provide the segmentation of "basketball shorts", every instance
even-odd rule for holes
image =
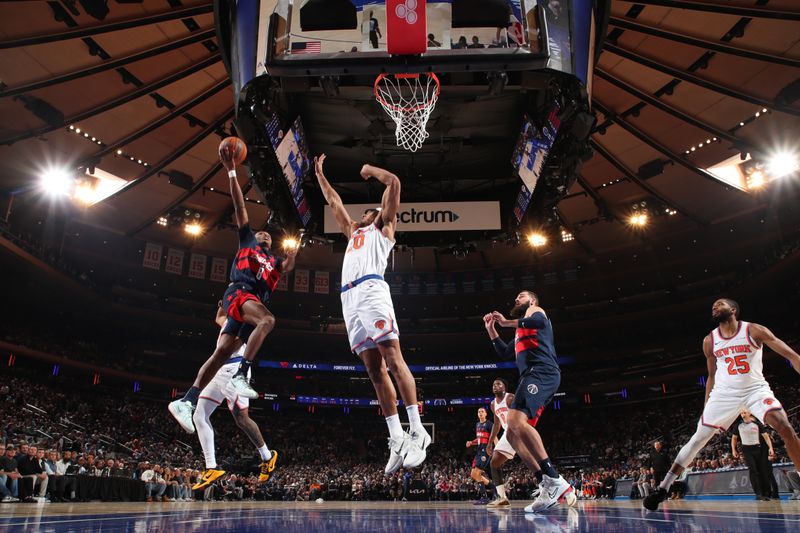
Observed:
[[[229,284],[222,298],[223,306],[227,316],[239,322],[243,322],[241,313],[243,304],[249,300],[261,303],[266,306],[269,298],[269,293],[261,298],[255,293],[253,288],[249,284],[237,282]]]
[[[226,401],[229,409],[233,412],[234,406],[241,410],[249,409],[249,398],[240,397],[231,384],[231,379],[239,368],[239,363],[242,357],[235,357],[221,367],[211,381],[200,393],[199,398],[211,401],[218,405]]]
[[[511,408],[525,412],[528,418],[528,423],[535,427],[544,409],[552,400],[560,385],[560,372],[556,370],[540,369],[521,375]]]
[[[516,454],[515,450],[512,447],[507,438],[507,432],[504,431],[503,435],[499,440],[494,448],[494,453],[500,453],[507,457],[507,458],[512,459]]]
[[[783,409],[782,405],[775,397],[768,384],[764,383],[753,388],[745,390],[736,390],[725,387],[723,388],[713,387],[700,419],[700,424],[709,427],[717,428],[721,431],[725,432],[739,416],[742,409],[747,408],[753,416],[766,425],[764,418],[768,412]]]
[[[399,338],[399,330],[397,325],[391,296],[388,284],[382,280],[368,280],[346,291],[341,294],[343,314],[351,349],[354,353],[358,354],[367,349],[376,348],[378,342]]]
[[[230,317],[228,317],[222,329],[221,333],[235,336],[239,338],[242,342],[246,344],[250,335],[254,329],[254,326],[240,322]]]
[[[477,451],[472,463],[472,467],[484,471],[486,471],[490,463],[490,459],[486,451],[486,446],[480,446]]]

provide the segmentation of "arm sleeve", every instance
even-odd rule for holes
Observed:
[[[251,248],[257,246],[257,243],[255,239],[255,236],[249,224],[239,228],[239,238],[240,248]]]
[[[533,315],[523,318],[518,321],[518,327],[525,329],[538,329],[544,327],[546,324],[547,319],[543,312],[537,311]]]
[[[500,337],[498,337],[492,340],[492,344],[498,357],[505,359],[509,358],[508,357],[508,351],[509,345],[503,341]]]

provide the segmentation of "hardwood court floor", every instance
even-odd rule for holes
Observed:
[[[544,515],[529,515],[522,511],[527,502],[514,502],[510,509],[492,511],[466,502],[404,503],[380,502],[331,502],[319,503],[271,502],[155,503],[0,504],[0,532],[38,531],[56,533],[122,531],[134,533],[152,532],[197,533],[210,531],[303,533],[321,531],[340,533],[351,532],[464,533],[472,532],[493,533],[525,531],[554,532],[655,532],[678,531],[761,532],[800,532],[800,501],[689,500],[668,503],[658,512],[645,512],[640,501],[617,500],[613,501],[582,501],[574,508],[560,507]]]

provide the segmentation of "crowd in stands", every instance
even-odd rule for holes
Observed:
[[[163,402],[97,388],[91,391],[53,381],[14,377],[7,371],[0,376],[0,443],[4,444],[5,459],[0,460],[0,494],[5,500],[46,498],[50,501],[75,500],[75,475],[124,477],[145,482],[147,501],[183,501],[193,499],[256,499],[306,501],[319,499],[374,500],[398,500],[409,497],[410,488],[422,489],[425,500],[466,500],[478,497],[477,485],[469,478],[470,456],[463,446],[463,439],[470,436],[474,421],[471,412],[427,414],[426,420],[436,420],[436,440],[422,469],[383,476],[387,450],[385,430],[379,417],[354,420],[338,412],[285,416],[276,413],[267,418],[252,414],[263,429],[269,447],[280,452],[280,464],[269,483],[258,485],[255,470],[255,450],[224,411],[214,417],[218,461],[232,472],[204,491],[191,491],[203,468],[202,455],[194,438],[182,433],[167,413]],[[585,467],[563,470],[564,475],[583,498],[614,497],[614,480],[634,478],[634,494],[643,483],[650,487],[655,484],[649,459],[653,439],[667,441],[666,453],[673,458],[692,433],[701,408],[702,394],[690,397],[611,408],[577,408],[550,412],[540,427],[552,457],[591,456]],[[742,467],[743,463],[730,455],[730,434],[715,437],[696,459],[693,471],[709,471]],[[534,477],[517,459],[506,466],[505,476],[511,498],[529,498],[536,485]],[[800,404],[800,394],[796,387],[775,385],[776,394],[787,407]],[[772,433],[779,460],[787,460],[778,434]]]

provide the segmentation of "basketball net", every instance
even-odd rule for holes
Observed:
[[[396,140],[398,146],[413,152],[420,148],[429,135],[425,128],[438,99],[440,91],[440,84],[436,75],[432,73],[421,74],[380,74],[377,78],[374,85],[374,91],[376,99],[396,124]]]

